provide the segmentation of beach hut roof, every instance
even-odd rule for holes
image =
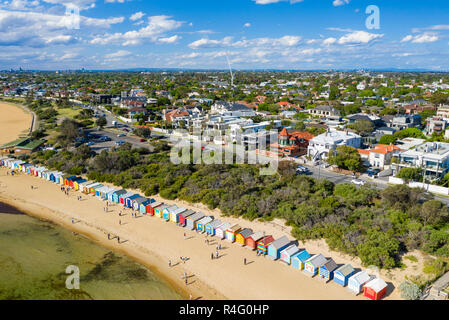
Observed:
[[[109,189],[109,187],[105,186],[100,186],[102,187],[98,187],[96,190],[96,191],[101,192],[108,191]]]
[[[124,189],[119,189],[113,192],[115,193],[112,194],[115,194],[119,196],[127,193],[128,192]]]
[[[342,266],[338,268],[338,269],[334,271],[337,272],[341,274],[346,277],[347,276],[354,272],[354,269],[351,264],[346,264]]]
[[[147,198],[146,199],[142,204],[141,202],[141,205],[146,206],[152,203],[153,199]]]
[[[76,183],[80,184],[85,183],[88,181],[85,179],[79,179],[81,180],[77,180]],[[54,173],[53,172],[49,173],[54,175]]]
[[[138,194],[134,194],[130,196],[129,195],[128,199],[133,200],[138,199],[136,198],[142,197]]]
[[[90,183],[85,186],[89,188],[90,188],[96,185],[97,184],[99,183],[94,182],[92,183]]]
[[[291,256],[298,252],[299,250],[297,246],[296,245],[292,245],[288,247],[281,252],[283,252],[290,256]]]
[[[156,209],[161,210],[162,210],[171,206],[168,205],[163,203],[162,202],[161,206],[160,206]]]
[[[323,264],[323,268],[324,267],[330,272],[334,271],[338,267],[334,260],[331,257],[327,262]]]
[[[236,232],[240,230],[242,228],[237,224],[236,224],[232,226],[227,229],[228,230],[235,233]]]
[[[263,238],[264,235],[263,232],[258,232],[254,233],[252,233],[252,234],[248,236],[256,242]]]
[[[238,233],[241,234],[245,239],[249,237],[253,232],[253,230],[248,228],[244,228],[243,230]]]
[[[152,208],[155,208],[160,206],[164,204],[160,202],[153,202],[151,203],[150,203]]]
[[[365,284],[365,287],[368,287],[372,289],[377,293],[381,291],[385,288],[387,287],[387,285],[385,281],[383,279],[379,278],[376,278],[372,280]]]
[[[203,224],[203,225],[207,224],[213,220],[213,217],[207,216],[204,217],[198,221],[199,224]]]
[[[298,258],[300,261],[304,263],[304,262],[308,260],[311,256],[307,251],[308,250],[303,250],[299,252],[297,252],[294,256],[294,258]]]
[[[177,209],[178,209],[177,205],[172,205],[168,207],[167,206],[167,210],[171,212]]]
[[[89,187],[92,188],[96,190],[100,189],[104,187],[104,185],[100,184],[96,185]]]
[[[203,218],[204,216],[204,214],[200,212],[197,212],[187,217],[186,218],[190,220],[197,221]]]
[[[134,199],[133,201],[139,204],[139,205],[149,200],[149,199],[146,198],[141,196],[141,197]]]
[[[274,241],[274,237],[270,235],[263,237],[263,239],[258,241],[258,243],[263,243],[261,244],[267,245],[273,242]]]
[[[186,218],[187,217],[192,215],[196,212],[190,209],[188,210],[187,210],[181,213],[182,216]]]
[[[355,281],[360,284],[363,284],[369,281],[371,278],[365,271],[361,271],[352,276],[350,278],[351,281]]]
[[[173,214],[179,214],[185,211],[186,211],[186,209],[182,207],[180,207],[176,209],[173,211]]]
[[[217,227],[216,228],[218,229],[225,230],[229,228],[231,226],[230,223],[226,222],[224,222],[224,223]]]
[[[215,229],[216,228],[222,224],[223,223],[219,220],[213,220],[213,221],[209,223],[210,227]]]
[[[291,242],[290,241],[287,236],[284,236],[272,242],[270,245],[277,249],[278,249],[287,245]]]
[[[319,267],[323,265],[327,262],[327,259],[321,254],[316,254],[307,260],[306,262],[311,263],[315,268]]]

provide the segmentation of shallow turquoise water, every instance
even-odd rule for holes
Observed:
[[[133,299],[165,300],[182,299],[181,295],[176,292],[171,286],[145,267],[131,260],[122,254],[110,251],[79,235],[75,235],[70,231],[56,225],[22,214],[13,208],[0,204],[0,299],[41,299],[45,300],[100,299]],[[69,275],[65,272],[68,265],[76,265],[80,271],[80,290],[70,290],[66,288],[66,280]]]

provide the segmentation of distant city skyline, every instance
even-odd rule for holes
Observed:
[[[0,69],[62,70],[66,69],[107,70],[142,68],[207,69],[228,69],[227,57],[235,69],[317,70],[338,69],[395,69],[449,71],[449,2],[442,0],[418,1],[380,0],[376,1],[354,0],[190,0],[152,1],[133,0],[11,0],[0,2]],[[365,13],[369,5],[379,8],[379,28],[369,28],[366,21],[374,12]]]

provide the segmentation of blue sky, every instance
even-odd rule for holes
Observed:
[[[227,58],[236,69],[299,69],[414,68],[449,71],[449,1],[443,0],[410,1],[394,0],[158,0],[0,0],[0,69],[19,68],[48,70],[63,69],[172,68],[192,68],[196,69],[227,68]],[[365,11],[370,4],[379,7],[380,29],[367,28],[366,20],[369,16]]]

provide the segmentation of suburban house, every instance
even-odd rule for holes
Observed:
[[[340,116],[340,111],[330,106],[318,106],[316,107],[308,110],[308,113],[315,116],[322,117],[336,116]]]
[[[436,107],[432,105],[428,104],[421,105],[417,104],[410,104],[412,105],[408,105],[404,106],[405,113],[408,114],[413,114],[415,115],[421,113],[425,111],[432,111],[436,110]]]
[[[272,152],[277,153],[281,157],[285,156],[288,157],[296,157],[301,156],[307,154],[309,143],[314,137],[313,135],[307,132],[293,132],[289,133],[285,127],[281,132],[278,137],[278,142],[274,144],[270,145]]]
[[[219,101],[217,102],[211,106],[211,110],[210,113],[213,114],[219,114],[227,116],[242,117],[252,117],[256,115],[254,111],[250,108],[242,104],[235,103],[231,102]]]
[[[307,154],[315,159],[313,160],[323,159],[327,158],[330,152],[331,151],[336,150],[337,147],[345,145],[359,149],[362,143],[362,137],[354,133],[345,131],[329,131],[314,138],[309,141],[308,151]]]
[[[392,123],[388,126],[397,130],[403,130],[409,128],[417,127],[421,127],[421,116],[419,115],[399,115],[394,117]]]
[[[137,107],[145,107],[147,102],[147,98],[145,97],[125,97],[127,98],[122,98],[120,105],[121,108],[128,108],[126,109]]]
[[[359,154],[360,154],[362,159],[369,163],[370,166],[384,170],[386,166],[389,166],[393,157],[399,154],[401,150],[398,146],[394,145],[386,145],[380,144],[375,146],[375,148],[371,149],[358,149]]]
[[[440,135],[446,130],[447,124],[446,120],[445,120],[441,117],[433,117],[427,119],[425,131],[426,135],[431,136],[435,133],[435,134]]]
[[[398,173],[403,168],[411,167],[414,168],[422,168],[424,175],[428,177],[439,178],[443,177],[449,170],[449,143],[433,142],[428,142],[423,144],[419,145],[412,149],[399,153],[399,163],[392,164],[394,174]]]
[[[167,112],[164,109],[164,117],[167,122],[174,122],[176,118],[187,117],[188,117],[190,113],[183,109],[177,109]]]
[[[439,117],[445,118],[449,119],[449,105],[440,105],[437,110],[437,114],[435,114]]]
[[[137,115],[144,115],[148,112],[147,111],[145,108],[141,107],[133,107],[128,110],[128,118],[132,119]]]

